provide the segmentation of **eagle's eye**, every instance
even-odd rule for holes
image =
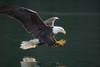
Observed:
[[[60,30],[63,31],[62,27]]]

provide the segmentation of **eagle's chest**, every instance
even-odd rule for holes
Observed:
[[[51,35],[52,31],[52,29],[50,28],[46,28],[48,29],[41,29],[39,33],[42,37],[43,36]]]
[[[47,29],[41,28],[43,29],[37,29],[37,30],[33,32],[34,37],[37,38],[45,37],[52,34],[52,28],[45,28]]]

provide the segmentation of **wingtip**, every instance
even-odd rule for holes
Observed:
[[[60,19],[58,17],[54,17],[54,19]]]

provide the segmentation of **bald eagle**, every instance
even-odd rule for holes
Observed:
[[[57,18],[58,20],[58,17],[53,17],[45,21],[42,20],[36,11],[31,10],[23,7],[14,6],[8,5],[4,6],[1,6],[0,9],[0,14],[8,15],[9,16],[13,18],[15,18],[20,21],[22,25],[26,30],[28,32],[32,34],[35,39],[36,42],[37,40],[37,43],[35,44],[39,45],[48,44],[48,46],[61,45],[65,43],[65,41],[64,40],[56,41],[55,38],[54,38],[57,33],[61,32],[65,34],[66,34],[65,30],[63,30],[65,29],[59,26],[54,26],[54,22]]]

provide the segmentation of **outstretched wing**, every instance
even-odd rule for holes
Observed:
[[[17,19],[17,20],[21,21],[21,22],[26,30],[31,33],[31,31],[32,33],[34,29],[38,29],[39,28],[40,29],[46,27],[45,22],[44,24],[42,20],[36,11],[33,11],[29,9],[24,8],[24,7],[11,6],[7,5],[9,6],[1,6],[0,9],[0,14],[5,14]]]
[[[44,23],[38,14],[38,13],[29,9],[24,8],[24,7],[10,6],[1,6],[0,9],[0,14],[10,15],[8,16],[15,18],[20,21],[21,21],[21,22],[26,30],[31,33],[35,36],[37,37],[38,35],[38,38],[42,40],[46,43],[51,45],[52,43],[52,45],[56,43],[54,39],[50,37],[53,37],[49,35],[51,34],[48,33],[46,33],[50,31],[46,28],[50,27],[45,25],[47,24],[48,26],[49,24],[53,26],[53,24],[51,24],[52,21],[54,22],[55,20],[51,20],[54,18],[49,19],[46,21],[44,22],[46,23]],[[39,31],[42,30],[46,32]],[[50,23],[48,22],[49,20],[50,22]]]
[[[60,18],[57,17],[52,17],[43,22],[45,23],[45,24],[51,27],[55,26],[54,25],[55,20]]]

